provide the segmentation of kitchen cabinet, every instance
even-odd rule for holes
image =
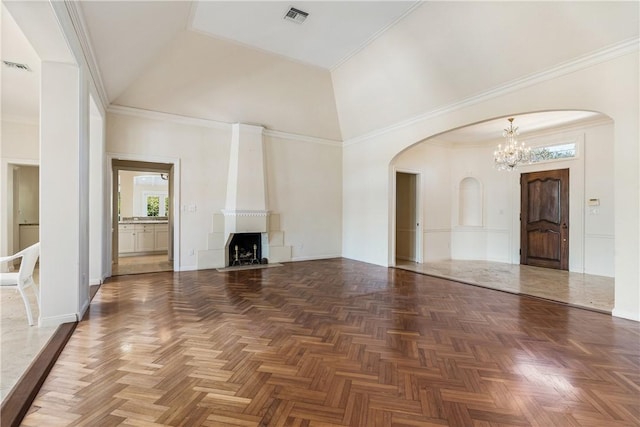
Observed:
[[[135,225],[135,237],[136,242],[135,249],[136,252],[149,252],[155,250],[155,224],[142,224],[140,225]]]
[[[124,224],[119,224],[118,246],[120,254],[125,254],[132,255],[146,253],[160,252],[168,250],[168,223],[155,224],[151,223],[139,224],[134,224],[126,223]]]
[[[155,224],[155,251],[161,251],[168,250],[168,224]]]
[[[118,242],[118,249],[119,253],[131,253],[135,252],[135,242],[134,225],[130,224],[119,224],[118,231],[119,229]]]

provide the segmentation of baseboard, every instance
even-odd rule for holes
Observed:
[[[190,271],[194,271],[198,270],[198,269],[197,265],[194,265],[190,266],[182,266],[178,269],[174,271],[183,272]]]
[[[615,317],[626,319],[638,322],[640,322],[640,313],[636,312],[631,312],[614,308],[612,311],[612,316]]]
[[[292,257],[290,262],[307,261],[326,259],[329,259],[340,258],[343,256],[340,254],[334,254],[330,255],[326,255],[310,256]]]
[[[78,314],[77,319],[83,319],[84,316],[89,307],[91,297],[89,294],[89,299],[85,301],[85,302],[80,310]]]
[[[57,326],[65,323],[69,323],[76,322],[78,318],[77,317],[77,313],[66,314],[57,316],[47,317],[40,317],[39,320],[38,325],[41,327]]]

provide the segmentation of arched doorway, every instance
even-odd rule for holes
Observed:
[[[418,171],[423,176],[422,205],[423,216],[417,220],[422,224],[424,264],[446,261],[465,261],[467,270],[482,270],[483,266],[474,262],[498,263],[506,269],[520,265],[520,212],[521,196],[519,179],[521,172],[546,171],[565,168],[570,171],[571,179],[570,203],[571,227],[570,251],[568,268],[571,272],[599,276],[609,283],[611,296],[606,303],[607,311],[613,308],[614,244],[614,220],[613,121],[602,114],[583,111],[554,111],[515,115],[521,129],[521,139],[537,150],[548,150],[559,145],[573,144],[575,150],[573,156],[541,159],[514,172],[497,171],[493,165],[493,152],[502,139],[501,133],[507,124],[506,116],[446,132],[418,143],[398,154],[390,164],[392,170],[407,168]],[[558,301],[568,297],[569,291],[558,291]],[[449,267],[449,273],[457,271],[455,267]],[[547,297],[554,299],[552,291]],[[398,261],[394,258],[390,265]]]

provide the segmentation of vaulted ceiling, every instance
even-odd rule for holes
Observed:
[[[228,122],[260,123],[268,128],[336,140],[347,139],[408,118],[450,102],[580,57],[618,42],[638,36],[638,21],[637,6],[626,2],[444,2],[389,1],[317,2],[119,1],[77,2],[107,100],[110,104]],[[37,86],[39,65],[25,39],[14,28],[3,6],[2,26],[3,60],[28,61],[34,70],[16,85],[13,74],[3,69],[3,114],[34,115],[31,91]],[[309,14],[302,24],[283,19],[291,5]],[[532,120],[531,125],[577,119],[567,114]],[[8,95],[14,87],[23,89],[21,101],[13,103]],[[488,132],[475,138],[489,138]],[[460,139],[471,138],[459,132]],[[378,80],[369,77],[376,72]],[[385,80],[384,75],[397,77]]]

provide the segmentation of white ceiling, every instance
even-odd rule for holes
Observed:
[[[332,69],[361,49],[398,20],[421,3],[414,1],[299,1],[295,3],[275,1],[244,1],[238,2],[222,1],[206,2],[201,1],[194,4],[190,28],[212,36],[235,41],[256,48],[327,69]],[[302,24],[283,19],[286,13],[292,6],[310,14]]]
[[[323,68],[332,68],[356,52],[400,18],[414,10],[419,3],[412,1],[386,2],[367,1],[357,2],[301,2],[296,4],[280,2],[168,2],[164,1],[132,2],[93,1],[79,3],[108,97],[112,101],[133,82],[154,59],[182,32],[191,29],[255,48]],[[36,122],[39,112],[40,59],[3,5],[2,10],[2,59],[27,64],[34,71],[26,72],[2,67],[2,117],[19,117]],[[563,111],[531,114],[517,116],[515,124],[520,127],[522,134],[574,122],[593,119],[597,113]],[[476,143],[500,138],[507,121],[502,118],[455,130],[438,138],[455,143]],[[291,5],[310,13],[309,17],[303,25],[285,21],[282,17]]]

